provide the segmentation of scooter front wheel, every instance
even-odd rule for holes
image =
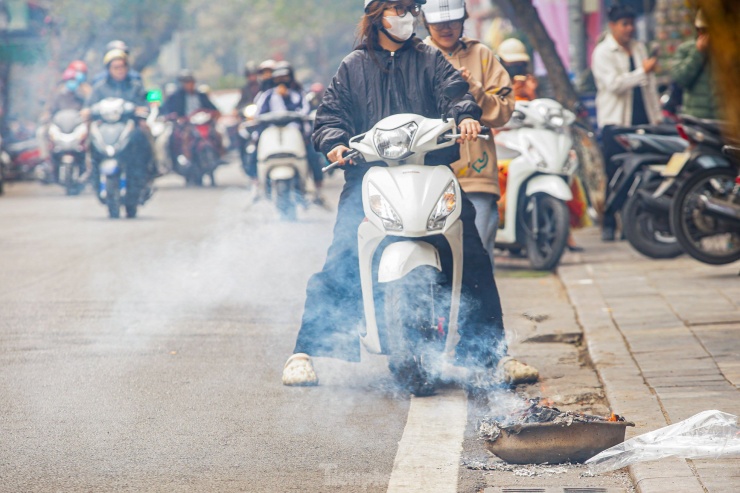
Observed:
[[[296,219],[296,205],[292,195],[293,179],[287,179],[285,180],[277,180],[274,184],[276,198],[275,202],[282,220],[293,221]]]
[[[106,204],[108,208],[110,218],[116,219],[120,217],[121,198],[120,189],[120,176],[109,176],[106,180],[105,184],[106,194]]]
[[[546,194],[535,194],[530,198],[525,211],[527,229],[526,234],[526,241],[527,255],[534,269],[541,270],[552,270],[557,267],[565,249],[570,229],[569,212],[566,204],[561,200]]]
[[[656,259],[671,259],[683,254],[683,249],[677,241],[670,228],[668,213],[654,211],[647,207],[640,193],[634,193],[627,201],[622,212],[622,218],[625,236],[632,247],[645,256]]]
[[[437,330],[437,317],[435,311],[435,300],[439,306],[437,278],[438,272],[430,267],[419,267],[400,280],[388,283],[385,288],[385,325],[389,368],[394,378],[399,385],[416,396],[428,396],[434,394],[438,378],[434,366],[438,356],[442,353],[444,345],[444,335]]]

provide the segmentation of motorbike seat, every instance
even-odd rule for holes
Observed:
[[[718,120],[713,120],[697,118],[689,115],[680,115],[681,122],[689,125],[701,128],[713,134],[718,135],[722,133],[725,127],[725,122]]]

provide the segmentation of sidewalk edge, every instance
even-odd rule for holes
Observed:
[[[591,266],[587,264],[560,266],[557,273],[581,326],[590,358],[601,381],[608,401],[613,411],[634,422],[636,426],[628,429],[626,439],[668,425],[659,401],[645,381],[640,368],[635,361],[621,332],[612,319],[610,310],[596,282],[591,274]],[[663,460],[636,464],[627,468],[639,493],[704,493],[705,489],[686,460],[678,459],[661,459]]]

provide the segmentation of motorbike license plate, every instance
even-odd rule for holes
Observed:
[[[678,153],[674,153],[663,171],[661,176],[668,177],[676,177],[681,171],[690,158],[690,152],[680,152]]]
[[[114,174],[117,170],[118,166],[118,162],[114,159],[108,159],[103,161],[100,165],[100,170],[102,174],[106,175],[110,175]]]

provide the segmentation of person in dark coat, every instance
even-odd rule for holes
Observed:
[[[124,161],[133,165],[127,168],[129,182],[137,188],[147,189],[143,192],[144,200],[152,194],[151,181],[156,173],[153,158],[153,151],[150,140],[147,136],[148,129],[143,119],[148,113],[148,103],[146,99],[146,91],[141,81],[137,79],[132,79],[129,75],[129,59],[125,51],[118,49],[113,49],[104,55],[104,63],[108,71],[107,77],[94,84],[90,95],[86,101],[83,116],[88,116],[90,107],[106,98],[120,98],[133,103],[136,107],[136,115],[142,118],[138,126],[133,132],[125,153]],[[99,177],[99,164],[103,158],[92,146],[91,153],[93,165],[93,183],[98,183]]]
[[[166,117],[175,119],[177,122],[170,140],[170,150],[173,160],[182,154],[190,160],[191,156],[192,137],[188,129],[188,123],[184,118],[199,110],[207,110],[213,112],[213,122],[217,120],[220,114],[217,108],[210,99],[207,94],[196,89],[196,79],[190,71],[184,70],[178,75],[178,82],[180,86],[177,91],[170,95],[160,109],[160,113]],[[221,136],[214,129],[211,133],[211,137],[220,154],[224,154]]]
[[[344,166],[345,184],[341,194],[333,238],[323,269],[309,280],[303,317],[293,354],[285,364],[282,379],[284,385],[317,385],[318,379],[311,361],[312,356],[332,357],[350,361],[360,361],[360,345],[357,329],[364,319],[359,272],[357,230],[364,218],[361,183],[365,172],[371,167],[382,163],[352,164],[342,156],[348,151],[349,138],[367,131],[383,118],[400,113],[413,113],[435,119],[446,113],[457,122],[463,140],[476,140],[481,127],[477,120],[483,113],[470,94],[452,104],[442,91],[451,83],[464,83],[462,77],[437,49],[426,45],[413,35],[413,20],[420,12],[420,0],[365,0],[365,14],[360,21],[361,44],[343,60],[327,91],[317,112],[313,140],[316,149]],[[463,299],[467,300],[461,314],[460,340],[456,352],[457,362],[468,366],[494,369],[505,351],[502,311],[489,256],[483,247],[474,222],[476,212],[463,192],[461,199],[464,240]],[[427,156],[427,163],[452,163],[459,158],[459,146],[453,146],[447,156],[436,152]]]

